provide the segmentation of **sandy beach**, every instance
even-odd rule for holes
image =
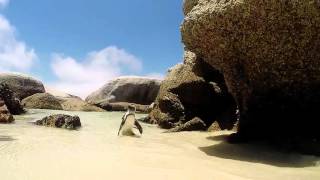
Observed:
[[[232,145],[224,142],[225,136],[232,132],[227,131],[214,133],[206,132],[186,132],[171,134],[163,133],[164,130],[159,129],[155,126],[142,124],[145,131],[141,138],[127,137],[118,137],[116,134],[119,126],[122,113],[112,112],[87,113],[83,112],[62,112],[69,114],[76,114],[80,116],[83,126],[79,131],[73,131],[35,126],[27,122],[43,117],[48,114],[61,113],[61,111],[37,110],[30,110],[27,114],[20,116],[15,116],[16,120],[15,124],[7,125],[0,125],[0,172],[2,180],[80,180],[90,179],[94,180],[111,179],[175,179],[186,179],[190,180],[203,179],[286,179],[290,180],[301,179],[320,179],[320,158],[312,156],[305,156],[275,151],[267,147],[250,145]]]

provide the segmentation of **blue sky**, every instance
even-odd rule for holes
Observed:
[[[49,86],[78,95],[83,96],[113,78],[124,75],[139,75],[155,77],[163,75],[169,67],[181,62],[183,53],[179,29],[181,23],[183,19],[182,10],[182,0],[89,0],[85,1],[73,0],[40,0],[34,1],[12,0],[0,0],[1,11],[0,26],[0,41],[1,45],[0,50],[0,71],[15,71],[30,74],[37,77]]]

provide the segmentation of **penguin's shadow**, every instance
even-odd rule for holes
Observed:
[[[17,139],[10,137],[12,136],[0,136],[0,141],[14,141]]]
[[[141,138],[141,135],[121,135],[118,137],[125,138]]]

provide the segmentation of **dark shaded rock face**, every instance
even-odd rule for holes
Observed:
[[[122,77],[124,78],[119,78],[109,82],[100,89],[94,92],[87,97],[86,101],[92,104],[96,104],[102,102],[102,101],[111,103],[120,102],[125,102],[146,105],[150,105],[155,99],[158,93],[161,82],[162,81],[154,79],[139,77]]]
[[[158,96],[156,100],[154,109],[151,111],[150,116],[151,121],[157,121],[160,127],[168,129],[184,124],[196,117],[199,117],[204,123],[207,128],[215,121],[218,121],[224,129],[231,129],[235,121],[236,104],[232,97],[228,92],[223,80],[223,76],[216,70],[212,68],[200,59],[198,59],[193,52],[186,51],[184,64],[179,64],[170,70],[164,81],[162,82]]]
[[[7,108],[7,106],[6,106],[4,101],[3,101],[0,96],[0,123],[10,123],[14,121],[14,118],[13,117]]]
[[[11,89],[10,90],[8,85],[4,83],[0,83],[0,99],[2,99],[9,110],[11,114],[18,115],[24,113],[24,110],[21,104],[20,103],[19,99],[18,99],[14,96],[14,92]]]
[[[65,97],[57,97],[52,95],[48,93],[37,93],[22,100],[22,105],[27,108],[40,109],[64,110],[67,111],[85,111],[89,112],[93,111],[98,112],[103,112],[104,110],[96,106],[89,104],[81,99],[77,97],[73,96]]]
[[[151,112],[150,111],[149,105],[143,105],[131,103],[124,102],[110,103],[108,101],[104,101],[96,104],[95,105],[105,110],[110,111],[127,111],[130,104],[131,105],[135,107],[137,112],[147,113]]]
[[[200,0],[187,14],[181,29],[183,41],[187,48],[191,50],[213,67],[223,72],[228,88],[238,102],[240,109],[239,137],[246,139],[268,139],[280,141],[284,139],[320,139],[318,112],[320,104],[320,5],[318,0],[302,1],[289,0],[285,1],[259,1],[255,0],[231,1],[216,1]]]
[[[77,116],[73,116],[61,114],[56,114],[58,115],[54,115],[48,116],[42,119],[35,122],[36,125],[40,125],[43,126],[60,128],[71,129],[71,130],[76,129],[81,127],[81,122],[79,117]]]
[[[45,89],[42,83],[39,81],[30,77],[24,75],[7,73],[0,73],[0,83],[4,83],[7,84],[10,89],[14,92],[14,96],[21,100],[27,97],[37,93],[44,93],[45,91]]]

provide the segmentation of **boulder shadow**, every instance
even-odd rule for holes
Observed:
[[[15,139],[10,136],[0,136],[0,141],[12,141],[17,140]]]
[[[275,148],[273,146],[262,143],[257,143],[235,144],[231,144],[226,141],[227,135],[221,135],[217,136],[208,137],[207,139],[217,141],[221,141],[220,143],[205,147],[199,147],[199,151],[200,150],[205,153],[209,156],[213,156],[225,159],[229,159],[233,160],[250,162],[254,163],[258,163],[280,167],[286,167],[297,168],[310,167],[320,165],[320,157],[313,156],[309,156],[296,153],[283,151]]]

